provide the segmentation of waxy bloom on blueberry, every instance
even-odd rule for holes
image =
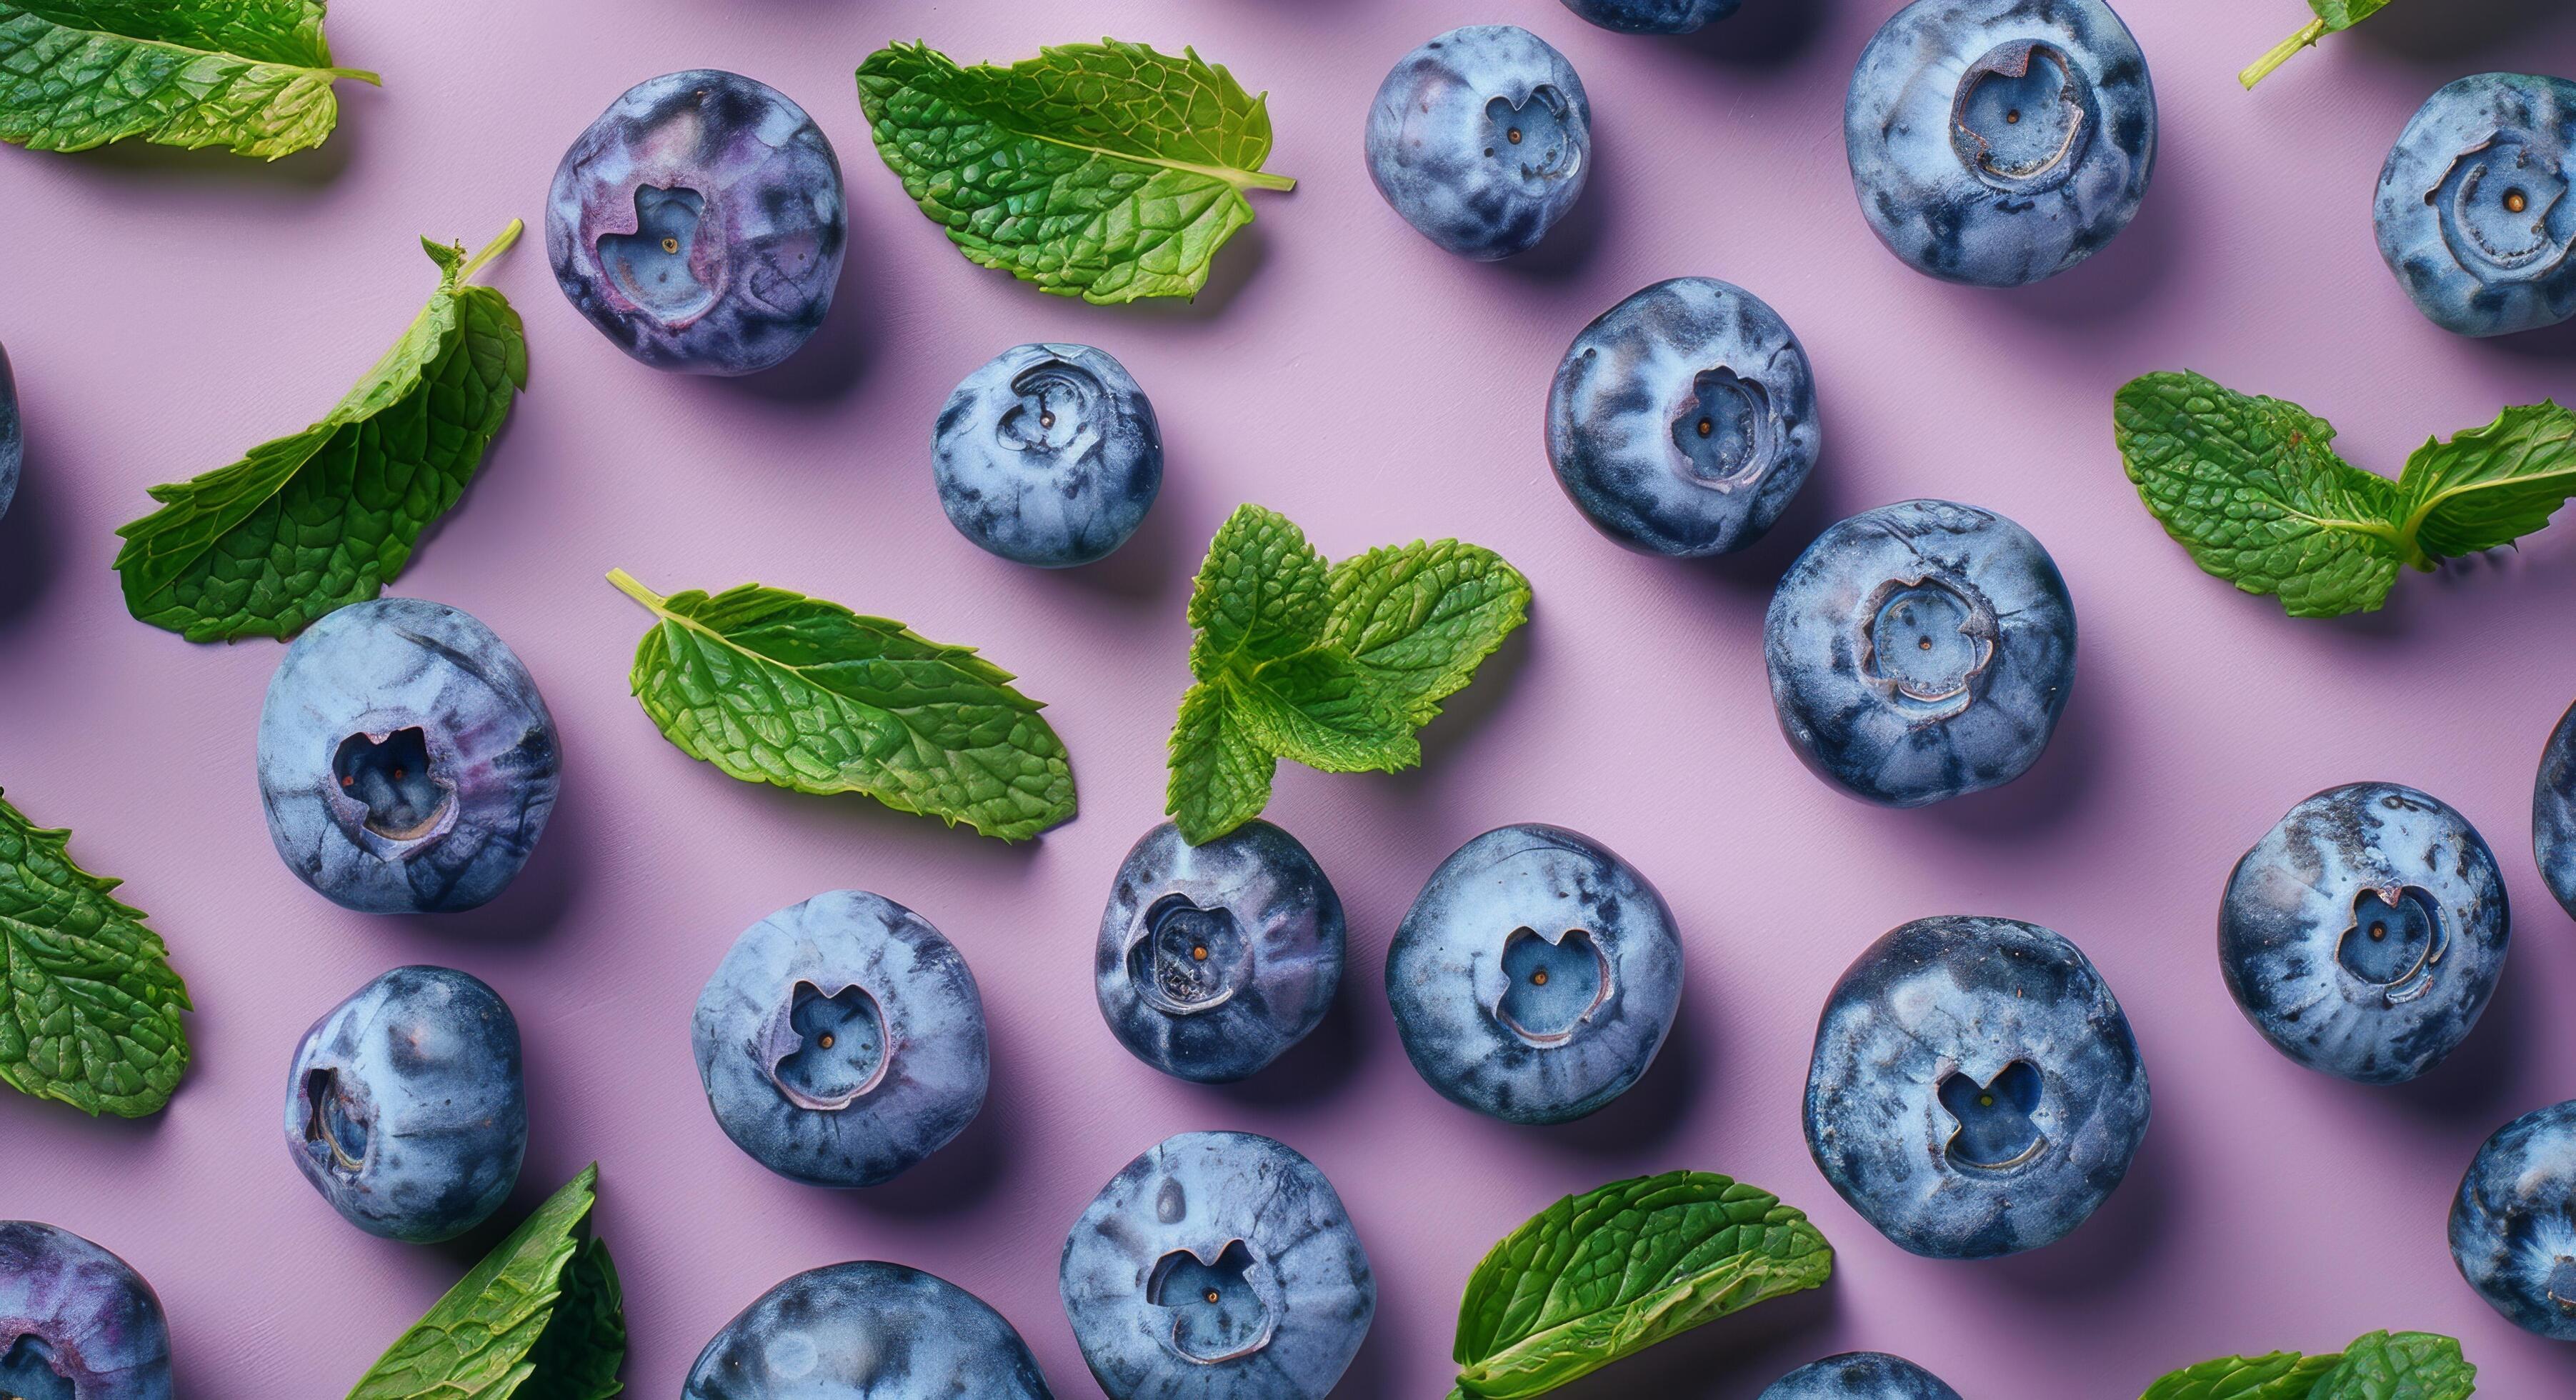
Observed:
[[[2363,1083],[2388,1084],[2412,1079],[2440,1063],[2469,1034],[2495,990],[2509,946],[2509,910],[2500,872],[2486,843],[2459,813],[2424,793],[2393,784],[2367,783],[2331,788],[2299,803],[2239,861],[2227,884],[2219,922],[2220,965],[2229,989],[2252,1024],[2281,1052],[2302,1065]]]
[[[559,751],[554,722],[531,676],[506,644],[467,612],[424,600],[385,598],[346,606],[319,619],[288,648],[268,688],[260,719],[257,766],[270,835],[281,857],[307,884],[345,908],[374,913],[451,912],[474,908],[499,895],[524,865],[547,823],[559,785]]]
[[[2125,1015],[2098,973],[2073,943],[2049,929],[2000,917],[1938,917],[1902,925],[1867,948],[1836,982],[1820,1019],[1805,1101],[1804,1124],[1811,1155],[1834,1189],[1889,1240],[1916,1254],[1938,1258],[1985,1258],[2046,1246],[2078,1227],[2118,1187],[2143,1137],[2151,1110],[2147,1077]]]
[[[866,1261],[807,1270],[783,1280],[728,1323],[702,1350],[685,1381],[683,1400],[1002,1400],[1052,1400],[1045,1379],[1024,1340],[1004,1317],[970,1292],[933,1275],[900,1264]]]
[[[1990,511],[1943,501],[1916,500],[1867,511],[1831,526],[1794,562],[1775,592],[1765,622],[1765,653],[1774,705],[1783,733],[1809,769],[1864,800],[1897,807],[1919,806],[2008,782],[2037,762],[2068,700],[2075,673],[2076,619],[2066,586],[2047,551],[2019,525]]]
[[[389,971],[355,992],[307,1030],[292,1059],[284,1106],[284,1140],[298,1168],[344,1218],[370,1234],[418,1243],[451,1239],[485,1220],[503,1203],[518,1179],[527,1140],[528,1116],[519,1028],[510,1008],[492,988],[468,974],[439,967],[411,966]]]
[[[2550,891],[2571,916],[2576,916],[2576,706],[2563,715],[2547,742],[2536,777],[2533,806],[2534,852],[2541,874]]]
[[[0,1396],[39,1400],[172,1400],[171,1341],[162,1305],[149,1284],[119,1257],[74,1233],[40,1222],[0,1220]]]
[[[2374,224],[2383,258],[2422,313],[2443,328],[2468,336],[2497,336],[2549,326],[2576,316],[2576,118],[2576,80],[2490,72],[2460,79],[2434,93],[2406,126],[2383,166],[2374,206]]]
[[[1807,478],[1821,446],[1813,379],[1805,351],[1775,311],[1749,292],[1714,279],[1691,277],[1662,281],[1629,297],[1588,325],[1569,348],[1556,374],[1547,407],[1547,451],[1560,485],[1597,529],[1628,548],[1670,556],[1695,557],[1738,550],[1766,532]]]
[[[1736,13],[1742,0],[1562,0],[1569,10],[1597,26],[1625,33],[1670,34],[1689,33]]]
[[[2145,59],[2121,19],[2102,0],[1916,0],[1887,21],[1865,50],[1853,75],[1844,114],[1847,154],[1862,211],[1884,245],[1915,269],[1947,281],[1998,287],[2025,285],[2066,270],[2100,249],[2131,222],[2147,189],[2156,148],[2157,108]]]
[[[1188,845],[1171,822],[1158,825],[1135,844],[1120,868],[1100,926],[1095,958],[1095,991],[1108,1026],[1136,1057],[1176,1077],[1208,1083],[1238,1081],[1262,1069],[1314,1029],[1334,1000],[1344,965],[1345,915],[1334,888],[1302,844],[1284,830],[1257,819],[1200,846]]]
[[[1451,253],[1483,262],[1508,257],[1534,247],[1576,202],[1590,173],[1591,111],[1581,81],[1562,54],[1529,31],[1510,25],[1477,25],[1445,32],[1406,55],[1386,77],[1370,107],[1364,150],[1372,179],[1389,205],[1425,236]]]
[[[1464,844],[1437,868],[1403,919],[1389,950],[1385,983],[1402,1041],[1417,1070],[1434,1089],[1461,1105],[1519,1124],[1560,1123],[1592,1113],[1628,1090],[1649,1068],[1674,1023],[1682,985],[1682,948],[1671,911],[1647,878],[1613,852],[1582,834],[1538,823],[1490,830]]]
[[[2502,1315],[2527,1331],[2556,1340],[2576,1340],[2576,1100],[2527,1113],[2496,1132],[2478,1151],[2463,1179],[2449,1216],[2450,1250],[2464,1278]]]
[[[1060,1286],[1064,1307],[1091,1372],[1111,1400],[1324,1400],[1340,1379],[1371,1327],[1377,1290],[1369,1262],[1337,1194],[1322,1172],[1299,1153],[1269,1138],[1237,1132],[1198,1132],[1173,1136],[1131,1162],[1107,1184],[1074,1224],[1061,1257]]]
[[[14,497],[20,476],[23,459],[23,424],[16,391],[5,347],[0,347],[0,515],[5,515]]]
[[[742,934],[705,985],[691,1021],[695,1057],[711,1110],[727,1135],[747,1154],[780,1174],[812,1185],[870,1187],[896,1176],[954,1139],[980,1111],[988,1088],[989,1056],[983,1007],[974,977],[953,945],[918,914],[877,894],[831,891],[771,915]]]
[[[632,357],[661,369],[741,376],[773,367],[806,343],[829,311],[842,266],[847,234],[842,174],[830,142],[801,107],[767,85],[726,71],[692,69],[649,80],[627,91],[569,147],[554,177],[545,220],[549,256],[559,284],[575,308]]]
[[[1084,345],[1030,343],[1005,351],[969,375],[951,394],[937,421],[932,441],[934,478],[942,507],[959,532],[990,553],[1022,563],[1053,569],[1091,563],[1113,552],[1136,531],[1159,493],[1163,472],[1163,447],[1152,405],[1131,375],[1111,355]]]
[[[1912,1362],[1886,1353],[1856,1352],[1826,1358],[1801,1367],[1768,1386],[1756,1400],[1962,1400],[1958,1392],[1935,1375]]]

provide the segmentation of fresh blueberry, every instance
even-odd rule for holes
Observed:
[[[1859,61],[1846,99],[1845,126],[1848,160],[1865,218],[1888,249],[1920,272],[1954,282],[1997,287],[2027,285],[2068,269],[2100,249],[2131,222],[2148,186],[2156,147],[2157,107],[2146,62],[2125,24],[2102,0],[1915,0],[1881,27]]]
[[[1992,1258],[2048,1245],[2081,1225],[2121,1182],[2144,1135],[2151,1105],[2147,1077],[2125,1015],[2093,966],[2067,938],[2042,927],[2003,918],[1950,916],[1915,921],[1889,932],[1861,954],[1835,984],[1820,1019],[1804,1106],[1806,1140],[1821,1172],[1850,1205],[1896,1245],[1927,1258]]]
[[[1322,1172],[1296,1151],[1265,1137],[1235,1132],[1198,1132],[1171,1137],[1121,1169],[1082,1213],[1067,1238],[1059,1270],[1062,1301],[1090,1370],[1110,1400],[1323,1400],[1359,1349],[1373,1319],[1377,1290],[1369,1262],[1338,1196]]]
[[[1813,380],[1806,354],[1784,321],[1762,300],[1721,280],[1695,277],[1663,281],[1632,295],[1592,322],[1571,344],[1557,372],[1548,403],[1547,449],[1561,487],[1599,531],[1628,548],[1669,556],[1695,557],[1728,552],[1750,544],[1770,527],[1806,479],[1820,449]]]
[[[1069,344],[1027,344],[1005,351],[969,375],[952,393],[937,421],[932,441],[934,478],[943,508],[960,533],[990,553],[1025,564],[1056,569],[1094,562],[1114,551],[1136,531],[1160,491],[1164,451],[1153,407],[1137,383],[1113,357],[1092,347]]]
[[[2535,785],[2533,808],[2534,848],[2539,869],[2550,891],[2571,916],[2576,916],[2576,707],[2570,707],[2553,732],[2544,751]]]
[[[1625,33],[1680,34],[1693,32],[1708,24],[1732,16],[1740,6],[1741,0],[1562,0],[1569,10],[1597,26]]]
[[[1523,823],[1489,831],[1467,842],[1438,867],[1406,913],[1389,950],[1385,981],[1401,1038],[1416,1069],[1432,1087],[1459,1104],[1519,1124],[1559,1123],[1589,1115],[1626,1091],[1647,1071],[1673,1025],[1681,992],[1683,952],[1671,911],[1647,878],[1609,849],[1573,830]]]
[[[2490,72],[2460,79],[2434,93],[2405,127],[2381,171],[2374,208],[2374,224],[2382,257],[2424,315],[2445,329],[2467,336],[2503,335],[2554,325],[2576,313],[2576,80]]]
[[[717,375],[743,375],[775,367],[807,342],[829,311],[843,262],[847,233],[842,174],[831,144],[801,106],[761,82],[717,70],[690,70],[649,80],[627,91],[569,147],[553,179],[546,216],[547,245],[557,280],[574,307],[631,356],[653,367]]]
[[[2488,845],[2460,814],[2422,791],[2374,782],[2331,788],[2299,803],[2238,862],[2227,886],[2219,920],[2220,963],[2227,985],[2251,1023],[2281,1052],[2301,1065],[2366,1084],[2390,1084],[2413,1079],[2442,1062],[2470,1032],[2494,992],[2507,953],[2510,933],[2506,890]]]
[[[171,1340],[161,1303],[148,1283],[119,1257],[80,1236],[51,1225],[26,1221],[0,1221],[0,1396],[34,1400],[171,1400]]]
[[[989,1055],[984,1012],[975,979],[955,947],[919,914],[875,894],[846,890],[823,893],[753,925],[735,942],[700,994],[691,1024],[695,1056],[710,1107],[723,1130],[741,1149],[776,1173],[814,1185],[863,1188],[889,1180],[953,1140],[980,1111],[988,1088]]]
[[[284,1139],[299,1169],[346,1220],[373,1235],[418,1243],[450,1239],[478,1225],[503,1203],[518,1180],[527,1139],[528,1121],[519,1027],[509,1007],[491,987],[462,971],[411,965],[382,974],[342,1002],[305,1032],[292,1061],[284,1108]]]
[[[797,1273],[771,1289],[720,1330],[699,1355],[685,1382],[683,1400],[962,1400],[1052,1400],[1036,1359],[1010,1322],[972,1293],[926,1272],[894,1263],[850,1262]]]
[[[13,499],[19,480],[23,459],[23,428],[15,387],[5,346],[0,346],[0,517],[5,515]]]
[[[1993,512],[1945,501],[1917,499],[1864,512],[1827,528],[1792,565],[1775,592],[1765,623],[1765,651],[1774,706],[1784,735],[1809,769],[1864,800],[1896,807],[1916,807],[2009,782],[2038,760],[2066,704],[2076,672],[2076,617],[2064,582],[2047,551],[2021,526]]]
[[[475,908],[500,894],[523,867],[547,823],[559,786],[559,752],[554,723],[534,682],[515,654],[481,622],[461,610],[422,600],[388,598],[350,605],[325,615],[289,646],[268,688],[260,722],[256,761],[270,835],[283,861],[309,885],[344,908],[373,913],[453,912]]]
[[[1170,822],[1157,826],[1136,843],[1121,866],[1102,919],[1095,955],[1096,993],[1106,1023],[1133,1054],[1166,1073],[1205,1084],[1238,1081],[1264,1068],[1314,1029],[1335,998],[1344,965],[1345,917],[1335,889],[1300,842],[1274,824],[1255,820],[1203,845],[1189,846]]]
[[[2449,1215],[2450,1250],[2463,1277],[2504,1317],[2541,1337],[2576,1341],[2576,1100],[2527,1113],[2502,1128],[2483,1144],[2465,1175]]]
[[[1962,1400],[1957,1391],[1930,1372],[1910,1361],[1886,1353],[1856,1352],[1830,1357],[1801,1367],[1768,1386],[1756,1400]]]
[[[1364,149],[1372,178],[1389,205],[1426,237],[1453,254],[1483,262],[1505,258],[1534,247],[1575,203],[1589,174],[1592,114],[1581,81],[1563,55],[1527,30],[1511,25],[1479,25],[1450,30],[1407,54],[1384,79],[1370,110]]]

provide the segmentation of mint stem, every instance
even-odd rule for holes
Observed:
[[[470,258],[458,271],[456,281],[460,284],[469,279],[483,266],[511,247],[525,230],[524,220],[514,218],[501,234]]]
[[[2301,50],[2315,45],[2328,31],[2326,21],[2321,18],[2311,22],[2276,46],[2239,74],[2239,81],[2249,92],[2263,79]]]
[[[651,590],[620,566],[611,569],[606,577],[610,583],[631,598],[658,615],[664,611],[665,598]]]
[[[337,67],[319,70],[331,78],[358,81],[381,88],[383,84],[380,75],[371,71]]]

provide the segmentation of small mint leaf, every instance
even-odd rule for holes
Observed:
[[[1525,621],[1532,594],[1525,578],[1491,550],[1453,540],[1373,550],[1336,564],[1329,574],[1330,610],[1324,644],[1350,656],[1383,692],[1397,700],[1416,726],[1439,713],[1439,702],[1467,684],[1482,661]]]
[[[1198,634],[1191,651],[1192,673],[1202,681],[1213,680],[1235,666],[1272,660],[1308,648],[1321,638],[1330,607],[1327,564],[1298,527],[1274,511],[1248,504],[1239,507],[1217,531],[1195,581],[1186,616]]]
[[[2401,541],[2415,547],[2409,561],[2428,569],[2438,560],[2502,547],[2544,527],[2576,487],[2576,414],[2546,400],[2541,404],[2505,408],[2491,424],[2458,434],[2447,442],[2428,442],[2408,459],[2399,479]]]
[[[2435,1334],[2375,1332],[2355,1340],[2344,1352],[2341,1364],[2325,1376],[2309,1394],[2306,1400],[2464,1400],[2475,1392],[2476,1367],[2465,1360],[2459,1341]]]
[[[1279,756],[1328,772],[1395,771],[1419,764],[1420,748],[1413,719],[1348,656],[1319,649],[1296,654],[1224,681],[1251,738]]]
[[[2165,1375],[2148,1388],[2140,1400],[2308,1400],[2316,1383],[2343,1360],[2339,1354],[2305,1356],[2295,1353],[2278,1352],[2256,1357],[2226,1357],[2202,1362]]]
[[[1258,815],[1269,800],[1276,763],[1273,752],[1256,741],[1234,710],[1228,688],[1222,684],[1194,685],[1182,701],[1170,743],[1167,808],[1184,840],[1196,845],[1223,835]]]

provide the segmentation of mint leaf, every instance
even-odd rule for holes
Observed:
[[[332,66],[318,0],[0,0],[0,140],[38,150],[77,151],[131,137],[183,148],[220,146],[242,156],[271,159],[321,144],[336,123],[335,79],[379,82],[373,73]]]
[[[2429,441],[2409,458],[2400,476],[2401,539],[2412,538],[2420,568],[2433,560],[2499,548],[2542,528],[2576,488],[2576,415],[2547,400],[2541,404],[2506,408],[2490,426],[2460,433],[2447,443]]]
[[[2391,0],[2309,0],[2310,8],[2319,17],[2292,35],[2240,73],[2240,82],[2248,91],[2299,51],[2315,44],[2328,33],[2342,32],[2384,8]]]
[[[144,926],[142,912],[111,897],[119,881],[89,873],[70,860],[68,831],[39,828],[0,797],[0,1081],[39,1098],[58,1100],[92,1114],[140,1117],[164,1108],[189,1063],[190,1051],[179,1016],[193,1006],[160,938]]]
[[[2346,1349],[2341,1364],[2312,1390],[2306,1400],[2463,1400],[2474,1393],[2476,1368],[2465,1360],[2459,1342],[2447,1337],[2422,1333],[2391,1334],[2383,1331],[2360,1337]]]
[[[1462,1299],[1453,1356],[1462,1368],[1451,1396],[1498,1400],[1542,1394],[1694,1327],[1769,1299],[1822,1285],[1832,1272],[1832,1249],[1804,1215],[1768,1193],[1714,1173],[1680,1171],[1615,1183],[1558,1202],[1502,1239],[1473,1271]]]
[[[1324,771],[1394,771],[1420,763],[1416,732],[1526,617],[1530,594],[1526,580],[1492,552],[1452,540],[1375,550],[1329,568],[1294,524],[1266,508],[1245,504],[1218,530],[1195,582],[1187,616],[1196,632],[1189,661],[1197,682],[1184,696],[1171,743],[1167,808],[1186,841],[1203,844],[1257,816],[1268,800],[1276,758],[1287,757]]]
[[[1077,798],[1065,748],[1034,702],[1010,686],[1012,676],[966,648],[933,643],[891,620],[858,615],[838,604],[752,583],[713,596],[694,589],[664,598],[617,569],[609,581],[654,613],[657,621],[637,647],[631,688],[649,717],[676,746],[739,779],[817,794],[860,792],[898,810],[933,815],[1009,841],[1031,837],[1074,816]]]
[[[1224,67],[1206,64],[1191,50],[1176,58],[1137,44],[1106,41],[1042,49],[1040,57],[1004,67],[962,67],[924,44],[893,45],[869,56],[857,71],[858,91],[879,152],[910,194],[971,260],[1035,283],[1048,292],[1109,304],[1154,296],[1195,296],[1219,247],[1254,216],[1245,191],[1292,189],[1295,181],[1261,171],[1273,138],[1264,99],[1249,96]]]
[[[595,1201],[597,1167],[594,1163],[556,1193],[475,1267],[390,1347],[350,1393],[350,1400],[604,1400],[623,1389],[615,1378],[626,1348],[621,1299],[605,1249],[588,1236],[586,1223]]]
[[[2278,1352],[2258,1357],[2227,1357],[2203,1362],[2168,1374],[2149,1387],[2140,1400],[2307,1400],[2317,1382],[2343,1360],[2339,1354],[2311,1356]]]
[[[118,530],[125,543],[115,560],[131,615],[196,641],[292,636],[325,612],[376,596],[405,565],[423,530],[459,500],[527,376],[526,350],[520,319],[499,291],[465,281],[516,240],[524,226],[516,221],[471,260],[458,248],[422,241],[442,276],[426,307],[388,353],[319,421],[299,433],[252,448],[243,460],[183,483],[150,488],[161,509]]]

